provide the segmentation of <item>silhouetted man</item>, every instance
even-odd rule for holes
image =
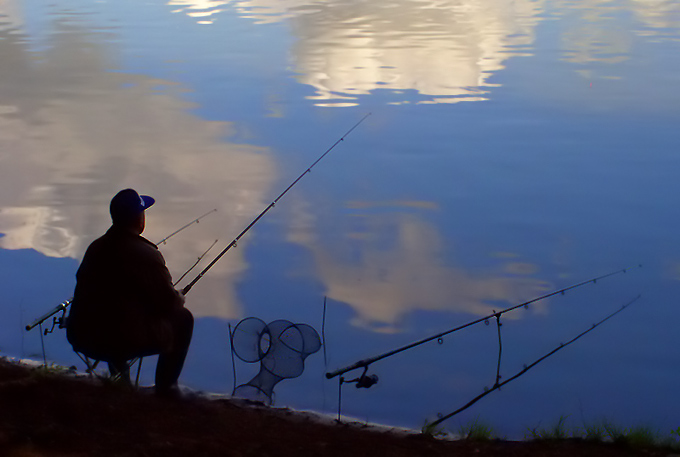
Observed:
[[[142,356],[159,354],[155,377],[155,391],[162,395],[178,395],[177,382],[185,360],[193,332],[193,315],[184,306],[184,296],[174,288],[171,277],[162,255],[154,244],[141,236],[145,226],[145,211],[156,201],[148,196],[140,196],[134,189],[125,189],[115,195],[110,204],[110,211],[113,224],[105,234],[90,244],[76,275],[77,282],[67,325],[67,338],[76,351],[94,359],[108,361],[111,373],[120,373],[129,379],[126,361]]]

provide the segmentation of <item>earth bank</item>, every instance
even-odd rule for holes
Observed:
[[[142,391],[135,391],[88,378],[56,373],[52,370],[32,368],[5,360],[0,360],[0,456],[14,457],[111,456],[149,457],[154,456],[322,456],[497,456],[528,457],[551,456],[559,457],[576,456],[610,457],[617,456],[668,456],[671,451],[658,448],[635,448],[608,443],[594,443],[576,439],[544,441],[457,441],[441,440],[420,434],[406,434],[353,424],[341,424],[320,421],[316,415],[251,405],[227,399],[211,399],[196,397],[173,400],[163,399]]]

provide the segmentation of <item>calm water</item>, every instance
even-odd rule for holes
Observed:
[[[680,424],[677,387],[680,371],[677,325],[680,320],[680,159],[680,1],[418,0],[264,0],[76,1],[0,0],[0,214],[1,354],[42,359],[39,333],[22,327],[72,294],[75,272],[86,246],[109,227],[108,201],[119,189],[131,186],[158,199],[147,215],[147,237],[155,242],[212,208],[219,210],[161,246],[172,274],[178,278],[216,238],[222,248],[295,178],[368,111],[373,114],[315,168],[198,283],[188,296],[188,306],[199,319],[182,382],[195,389],[229,393],[233,385],[227,326],[247,316],[307,323],[320,330],[326,296],[326,363],[321,352],[309,357],[304,375],[276,386],[276,405],[336,412],[338,380],[326,381],[322,374],[571,284],[639,263],[645,266],[503,316],[503,380],[642,293],[641,299],[610,321],[445,424],[452,430],[477,418],[507,437],[522,437],[528,427],[550,426],[566,415],[569,428],[606,419],[622,426],[649,424],[666,433]],[[344,387],[342,412],[363,420],[415,427],[461,406],[495,382],[498,344],[495,322],[474,327],[372,365],[381,382],[369,390]],[[45,338],[47,359],[62,364],[81,364],[70,351],[62,330]],[[237,366],[238,383],[247,382],[256,367]],[[154,362],[145,363],[144,379],[150,383]]]

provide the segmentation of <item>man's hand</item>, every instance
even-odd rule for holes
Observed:
[[[186,299],[182,289],[176,289],[177,293],[181,300],[181,305],[184,306]]]

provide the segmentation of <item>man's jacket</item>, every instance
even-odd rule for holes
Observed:
[[[90,244],[76,275],[77,282],[67,324],[67,338],[77,351],[98,359],[128,359],[136,356],[161,352],[170,344],[171,338],[169,325],[165,318],[174,308],[183,306],[183,297],[173,286],[171,277],[162,255],[155,245],[143,237],[113,226],[104,235]]]

